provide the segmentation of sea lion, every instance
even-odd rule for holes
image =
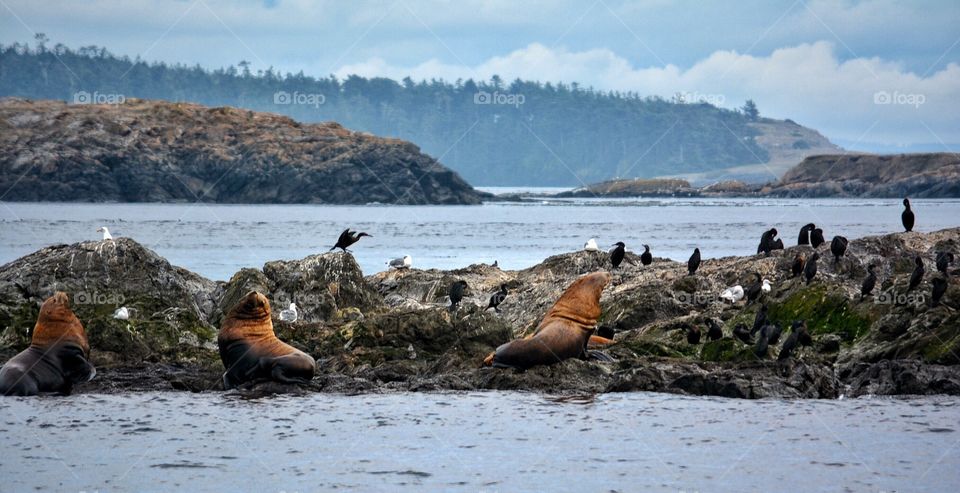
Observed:
[[[502,368],[512,368],[524,370],[534,366],[554,364],[570,358],[586,358],[588,354],[587,348],[601,312],[599,301],[602,291],[612,278],[608,272],[596,272],[581,277],[572,283],[555,303],[547,312],[535,332],[529,337],[512,341],[502,345],[484,360],[484,365]],[[595,337],[593,343],[601,342]]]
[[[244,382],[259,379],[268,379],[285,383],[305,383],[313,378],[316,365],[314,359],[305,353],[279,340],[274,333],[269,302],[266,297],[255,291],[251,291],[231,310],[221,325],[218,337],[219,352],[226,370],[223,376],[224,389],[231,389]]]
[[[43,303],[34,329],[30,346],[9,360],[0,370],[0,394],[25,396],[46,392],[71,393],[73,384],[91,380],[96,374],[95,368],[87,359],[89,355],[89,344],[82,324],[70,308],[67,293],[57,292]]]

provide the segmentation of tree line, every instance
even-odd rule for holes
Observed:
[[[39,99],[59,99],[71,102],[114,102],[120,97],[192,102],[213,106],[231,106],[286,115],[303,122],[337,121],[348,128],[411,141],[459,173],[472,185],[531,186],[575,186],[611,179],[706,171],[733,165],[765,162],[769,155],[754,140],[759,133],[748,124],[759,117],[752,100],[743,111],[718,108],[702,101],[680,102],[634,92],[600,91],[575,84],[515,80],[508,82],[495,75],[489,81],[461,80],[452,81],[349,77],[309,77],[302,72],[282,74],[272,68],[252,71],[248,62],[217,69],[149,61],[114,55],[98,45],[73,49],[60,44],[47,47],[48,41],[41,33],[33,47],[22,43],[0,46],[0,95]]]

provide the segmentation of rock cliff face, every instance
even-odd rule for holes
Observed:
[[[120,105],[68,105],[62,102],[0,99],[0,189],[9,190],[1,199],[18,201],[215,202],[227,203],[434,204],[477,204],[486,196],[409,142],[350,131],[335,123],[301,124],[287,117],[226,107],[210,108],[201,105],[131,99]]]
[[[76,312],[87,328],[99,377],[79,390],[172,389],[210,390],[219,388],[220,364],[214,341],[221,314],[250,289],[259,289],[272,301],[277,336],[316,357],[320,371],[308,389],[328,391],[515,389],[570,393],[644,390],[747,398],[778,397],[834,398],[840,395],[960,393],[960,282],[952,274],[941,306],[929,306],[935,252],[949,251],[960,257],[960,228],[928,233],[902,233],[852,240],[844,257],[834,264],[827,250],[811,285],[790,277],[789,266],[795,254],[811,255],[811,247],[793,247],[773,254],[706,260],[695,276],[686,275],[686,265],[660,258],[644,268],[631,251],[626,257],[637,265],[623,264],[603,294],[601,326],[615,332],[615,343],[604,350],[615,362],[572,361],[522,372],[478,368],[482,358],[504,341],[530,333],[553,302],[580,275],[610,268],[606,253],[584,251],[554,256],[529,269],[512,272],[481,264],[451,271],[416,270],[384,272],[364,278],[349,253],[326,253],[295,261],[269,262],[261,269],[242,269],[227,283],[214,283],[175,267],[129,239],[49,247],[0,268],[0,356],[7,358],[24,348],[41,300],[56,288],[73,293]],[[732,330],[739,322],[750,326],[761,303],[768,307],[768,318],[786,329],[795,320],[805,320],[814,344],[798,349],[790,359],[776,361],[781,345],[772,345],[767,355],[757,358],[752,347],[733,337]],[[756,271],[774,285],[758,302],[729,304],[718,297],[726,286],[749,283]],[[873,296],[860,300],[859,287],[867,264],[876,262],[879,281]],[[918,289],[905,290],[917,254],[927,260],[927,275]],[[458,278],[469,283],[460,309],[450,311],[447,289]],[[503,283],[511,290],[499,313],[484,309],[491,294]],[[297,303],[302,317],[293,324],[276,319],[289,300]],[[712,342],[706,339],[707,318],[723,327],[723,338]],[[113,310],[122,304],[137,309],[128,321],[113,319]],[[700,344],[688,344],[685,332],[692,326],[705,332]]]
[[[933,153],[927,154],[875,155],[851,154],[810,156],[787,172],[777,184],[760,192],[768,196],[819,197],[872,197],[895,198],[904,197],[933,198],[960,197],[960,156],[948,153]]]

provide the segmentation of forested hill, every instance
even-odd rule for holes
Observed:
[[[121,98],[139,98],[194,102],[210,106],[231,106],[286,115],[303,122],[335,121],[351,129],[412,141],[475,185],[516,185],[575,186],[617,177],[640,177],[703,172],[770,161],[770,147],[762,144],[763,123],[780,123],[701,103],[680,103],[634,94],[600,92],[571,85],[519,81],[504,82],[495,77],[490,81],[415,81],[351,76],[342,81],[334,77],[314,78],[300,74],[279,74],[272,70],[250,73],[246,63],[217,70],[139,61],[112,55],[105,48],[89,47],[73,50],[63,46],[30,48],[21,44],[0,47],[0,96],[65,100],[69,102],[112,102]]]

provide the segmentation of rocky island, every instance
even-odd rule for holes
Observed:
[[[619,179],[594,184],[553,195],[558,198],[582,197],[587,198],[662,197],[734,197],[833,198],[960,198],[960,157],[950,153],[909,154],[893,155],[849,154],[821,155],[808,157],[785,173],[779,180],[764,184],[750,184],[735,180],[722,180],[703,186],[693,186],[688,180],[672,178],[654,179]]]
[[[853,240],[838,263],[822,258],[818,275],[808,284],[789,273],[795,255],[811,255],[813,248],[802,245],[764,255],[707,259],[695,275],[687,275],[687,265],[660,258],[643,267],[631,251],[602,294],[600,324],[615,340],[602,351],[614,361],[572,360],[523,372],[480,367],[482,359],[500,344],[529,333],[563,290],[582,274],[611,269],[606,253],[583,251],[554,256],[533,267],[513,272],[481,264],[450,271],[402,269],[364,277],[350,253],[323,253],[299,260],[267,262],[261,269],[243,269],[226,282],[214,282],[176,266],[129,238],[46,247],[0,268],[0,362],[26,347],[41,301],[56,289],[70,293],[73,309],[86,328],[98,377],[74,389],[81,392],[117,392],[143,390],[215,391],[223,388],[215,335],[226,311],[251,289],[266,294],[272,306],[277,337],[317,359],[317,375],[305,388],[260,383],[258,389],[346,392],[509,389],[568,394],[642,390],[749,398],[831,398],[869,394],[960,394],[960,284],[953,275],[940,306],[929,303],[936,251],[960,254],[960,228],[927,233],[899,233]],[[806,321],[813,343],[778,361],[779,346],[772,345],[764,357],[732,335],[737,324],[751,325],[760,306],[767,305],[768,319],[786,328],[795,320]],[[772,290],[753,303],[724,301],[719,295],[728,285],[748,285],[755,272],[772,283]],[[686,334],[694,327],[705,332],[710,319],[722,328],[723,338],[689,343]],[[876,263],[879,282],[872,296],[860,299],[860,285],[869,263]],[[916,290],[906,291],[916,255],[926,260],[928,273]],[[449,309],[448,287],[458,278],[467,281],[465,296],[458,309]],[[498,311],[484,310],[491,293],[504,283],[510,292]],[[298,304],[299,318],[292,323],[279,320],[278,313],[292,301]],[[114,311],[127,306],[129,318],[115,318]]]
[[[476,191],[459,176],[409,142],[350,131],[336,123],[302,124],[288,117],[227,107],[211,108],[195,104],[129,99],[120,104],[93,105],[5,98],[0,100],[0,189],[8,190],[0,199],[10,201],[169,202],[368,204],[478,204],[489,195]]]

